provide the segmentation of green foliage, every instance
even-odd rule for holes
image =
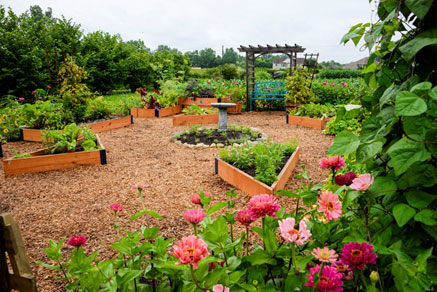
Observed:
[[[325,104],[328,103],[336,105],[341,104],[346,104],[350,103],[355,100],[359,100],[360,96],[364,96],[369,94],[368,88],[363,79],[359,78],[360,79],[354,78],[356,79],[324,80],[314,80],[312,86],[312,90],[316,96],[319,103]]]
[[[17,153],[19,152],[15,149],[13,149],[14,154],[13,157],[15,159],[23,158],[27,158],[32,157],[29,153],[26,152],[22,153]]]
[[[316,118],[318,119],[324,117],[322,116],[329,117],[333,115],[333,108],[326,105],[310,103],[308,104],[304,104],[294,108],[290,109],[289,112],[290,115],[308,117],[312,118]]]
[[[330,135],[335,135],[346,130],[358,135],[361,131],[363,120],[369,116],[361,105],[351,104],[346,105],[336,106],[336,114],[327,124],[324,133]]]
[[[302,104],[308,103],[315,100],[315,96],[310,87],[309,88],[310,84],[308,68],[302,69],[297,69],[293,71],[293,75],[286,78],[285,88],[289,93],[285,97],[288,102]]]
[[[28,103],[23,105],[22,110],[22,117],[26,123],[26,127],[29,127],[39,129],[51,128],[52,129],[62,129],[68,121],[67,122],[66,117],[64,114],[62,104],[48,101],[38,101],[32,105]]]
[[[429,291],[435,289],[435,268],[437,263],[433,247],[436,243],[437,237],[435,232],[437,224],[435,188],[437,184],[437,156],[435,151],[437,116],[436,111],[437,73],[431,64],[435,63],[437,50],[435,39],[437,4],[433,1],[407,1],[400,2],[382,1],[378,3],[378,15],[381,19],[374,24],[357,24],[343,38],[343,43],[351,40],[356,44],[364,37],[365,45],[373,50],[367,66],[363,71],[365,80],[374,90],[373,95],[362,97],[362,103],[370,113],[370,117],[364,121],[360,136],[344,132],[334,140],[330,153],[352,153],[375,177],[375,182],[371,189],[371,197],[359,197],[358,208],[374,210],[366,214],[370,223],[368,239],[378,244],[378,249],[382,253],[379,258],[380,274],[385,291]],[[381,60],[379,64],[373,63],[377,56]]]
[[[8,141],[15,141],[19,140],[20,134],[20,128],[25,126],[25,122],[23,119],[22,111],[22,107],[17,104],[13,107],[5,107],[0,109],[0,143],[4,143]]]
[[[361,70],[355,69],[323,69],[325,70],[321,70],[317,75],[317,79],[342,79],[355,78],[362,77],[361,72]]]
[[[86,115],[86,119],[89,120],[107,119],[110,115],[112,112],[112,110],[109,104],[102,98],[104,97],[98,97],[89,101]]]
[[[246,97],[246,88],[243,86],[235,86],[229,90],[229,94],[231,101],[240,101],[244,102]]]
[[[263,70],[258,70],[260,71],[255,72],[255,79],[258,83],[260,81],[264,81],[273,80],[272,76],[267,72]]]
[[[223,79],[228,80],[230,80],[238,78],[238,73],[237,68],[235,65],[227,64],[223,64],[225,65],[221,66],[221,73],[223,77]]]
[[[285,155],[289,156],[297,149],[297,140],[289,141],[285,144],[280,144],[272,142],[263,143],[259,143],[255,145],[234,146],[229,149],[224,149],[220,150],[219,155],[221,159],[229,163],[242,170],[247,169],[255,168],[255,179],[256,179],[268,185],[272,185],[277,179],[277,172],[279,169]]]
[[[54,154],[59,153],[82,151],[94,150],[99,149],[96,136],[88,127],[82,128],[77,127],[77,125],[73,123],[66,126],[63,131],[59,130],[49,130],[44,133],[43,142],[48,147],[48,153]]]
[[[203,115],[208,114],[217,113],[218,109],[214,108],[208,108],[204,109],[199,106],[194,104],[188,107],[186,107],[182,110],[183,114],[188,115]]]

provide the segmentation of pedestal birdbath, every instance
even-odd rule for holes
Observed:
[[[219,109],[219,127],[218,131],[226,131],[227,129],[227,109],[230,108],[234,107],[237,105],[234,103],[211,103],[211,106]]]

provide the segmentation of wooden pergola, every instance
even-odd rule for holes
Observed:
[[[247,47],[241,45],[238,49],[241,52],[246,52],[246,103],[249,107],[250,93],[254,90],[255,84],[255,60],[256,58],[266,54],[271,54],[278,53],[287,55],[290,59],[290,75],[294,66],[295,69],[297,65],[297,53],[301,53],[305,51],[305,48],[296,44],[293,46],[286,44],[283,46],[276,44],[276,46],[269,46],[271,45],[263,46],[259,45],[255,47],[255,46],[250,45]]]

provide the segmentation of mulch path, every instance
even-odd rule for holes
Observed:
[[[37,278],[39,291],[62,291],[60,282],[54,278],[55,273],[34,263],[35,260],[48,261],[42,249],[48,247],[48,239],[58,240],[80,234],[88,238],[86,253],[101,250],[100,258],[112,257],[116,253],[107,246],[115,241],[115,233],[112,228],[113,215],[108,206],[112,204],[121,204],[125,209],[119,213],[119,223],[125,230],[138,231],[141,225],[152,225],[161,227],[160,235],[179,238],[192,234],[192,226],[186,222],[182,214],[186,209],[193,207],[190,197],[201,189],[213,194],[212,204],[229,199],[224,193],[233,187],[221,180],[214,172],[214,158],[219,154],[216,148],[189,148],[170,142],[173,132],[189,128],[185,126],[172,127],[172,117],[155,119],[135,119],[134,124],[128,127],[105,132],[99,134],[107,151],[108,165],[80,166],[69,169],[4,177],[2,167],[0,173],[0,212],[10,212],[19,224],[33,271]],[[268,135],[272,141],[283,142],[292,138],[298,138],[301,149],[300,163],[305,164],[310,176],[310,181],[317,183],[322,182],[329,172],[319,169],[318,162],[325,156],[333,138],[322,134],[320,130],[299,127],[285,124],[284,112],[254,112],[229,116],[229,122],[257,128]],[[140,210],[141,206],[137,191],[132,189],[132,184],[146,182],[151,186],[144,191],[146,206],[164,216],[165,221],[142,217],[132,222],[127,222],[130,216]],[[41,148],[41,143],[13,142],[2,146],[6,157],[13,156],[13,149],[23,152]],[[236,192],[240,195],[235,198],[237,210],[245,208],[250,197],[240,191]],[[279,197],[280,204],[290,212],[295,205],[293,200],[283,197]],[[292,190],[298,186],[298,182],[291,178],[285,188]],[[71,248],[64,244],[63,253],[69,255]]]

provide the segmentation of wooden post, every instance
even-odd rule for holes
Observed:
[[[6,213],[7,214],[0,214],[0,229],[3,236],[0,237],[1,242],[0,247],[0,287],[2,292],[8,292],[12,289],[15,289],[21,292],[37,292],[35,277],[32,274],[31,268],[27,257],[23,241],[19,227],[10,214]],[[10,272],[6,261],[5,253],[7,253],[11,265],[14,273]]]

